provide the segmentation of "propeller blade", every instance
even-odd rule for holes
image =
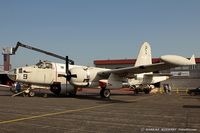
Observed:
[[[67,55],[66,57],[66,70],[65,71],[67,75],[69,68],[69,60]]]
[[[68,78],[69,65],[69,60],[67,55],[65,60],[66,62],[65,61],[66,65],[66,69],[65,71],[66,75],[66,95],[67,93],[67,81],[69,81]]]
[[[75,74],[71,74],[71,72],[69,70],[69,64],[73,64],[72,63],[74,64],[74,60],[73,62],[70,61],[73,61],[69,59],[67,55],[66,58],[65,62],[66,64],[65,75],[63,74],[58,74],[59,77],[65,77],[66,79],[66,88],[67,86],[67,81],[71,81],[70,80],[72,77],[74,78],[77,78],[77,75]]]
[[[77,74],[72,74],[71,77],[76,78],[77,78]]]
[[[68,77],[64,74],[58,74],[58,77],[66,77],[64,78]]]

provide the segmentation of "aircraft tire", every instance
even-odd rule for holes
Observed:
[[[30,91],[28,94],[29,97],[34,97],[35,96],[35,92],[34,91]]]
[[[134,92],[134,94],[139,94],[139,90],[137,89],[135,89]]]
[[[100,96],[104,98],[109,98],[111,93],[110,94],[110,89],[108,89],[102,88],[100,92]]]
[[[52,93],[53,92],[55,95],[58,95],[56,96],[60,95],[61,89],[60,85],[53,85],[55,84],[51,85],[50,89]]]
[[[68,93],[70,97],[75,97],[77,92],[78,91],[74,90]]]
[[[195,93],[193,92],[192,91],[190,95],[192,96],[195,96]]]
[[[150,90],[149,89],[145,89],[144,92],[145,94],[149,94],[150,92]]]

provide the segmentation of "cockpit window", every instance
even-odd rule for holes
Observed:
[[[48,69],[52,69],[52,64],[50,63],[46,63],[46,68]]]
[[[17,69],[14,69],[14,74],[18,73],[17,72]]]
[[[41,68],[41,66],[43,62],[40,61],[35,65],[39,67],[37,68]]]
[[[48,69],[52,69],[52,64],[48,62],[41,62],[41,61],[35,65],[39,67],[37,68]]]

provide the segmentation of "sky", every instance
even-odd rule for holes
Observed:
[[[9,47],[14,47],[19,40],[22,43],[46,50],[64,56],[68,55],[70,59],[74,60],[75,64],[92,66],[94,60],[103,59],[129,59],[136,58],[139,50],[142,43],[146,41],[150,43],[153,57],[159,57],[166,54],[174,54],[189,57],[194,53],[196,57],[200,57],[200,0],[0,0],[0,48]],[[28,64],[34,64],[41,60],[47,60],[65,63],[61,60],[33,51],[22,48],[20,48],[15,55],[11,56],[12,67],[22,66]],[[3,56],[0,59],[0,64],[3,64]]]

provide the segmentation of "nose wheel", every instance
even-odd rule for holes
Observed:
[[[34,97],[35,96],[35,92],[33,91],[29,91],[28,96],[30,97]]]
[[[110,89],[102,88],[100,92],[100,96],[103,98],[109,98],[111,93],[110,94]]]

